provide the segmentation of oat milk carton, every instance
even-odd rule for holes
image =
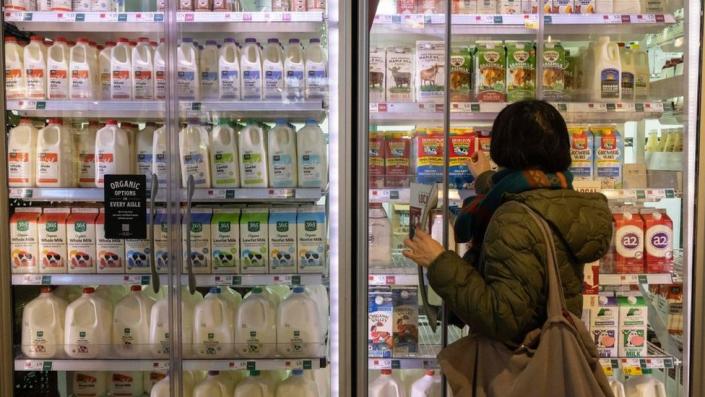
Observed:
[[[240,273],[240,245],[239,241],[240,235],[240,209],[236,208],[222,208],[214,210],[211,222],[211,236],[212,268],[214,273]]]
[[[297,265],[297,212],[296,208],[271,208],[269,214],[269,255],[270,273],[296,273]]]
[[[622,188],[623,182],[624,143],[620,133],[615,129],[610,127],[593,127],[595,151],[595,171],[596,177],[601,183],[603,189],[617,189]]]
[[[327,241],[327,231],[325,207],[321,206],[307,206],[298,208],[297,215],[297,236],[298,240],[297,247],[297,264],[298,272],[303,273],[323,273],[326,267]]]
[[[416,76],[417,98],[417,102],[424,102],[439,103],[443,102],[445,87],[445,74],[443,70],[445,66],[445,51],[444,42],[440,41],[416,41]]]
[[[190,252],[187,250],[188,226],[186,217],[182,222],[182,242],[184,255],[183,259],[184,263],[184,271],[186,271],[186,266],[189,254],[191,262],[193,273],[211,273],[211,264],[210,260],[211,256],[210,243],[211,232],[210,232],[212,209],[195,208],[191,210]]]
[[[158,273],[168,273],[169,263],[170,242],[168,214],[166,208],[158,208],[155,215],[153,227],[154,239],[154,245],[156,266]]]
[[[507,52],[507,95],[508,101],[512,102],[535,97],[536,82],[535,75],[535,67],[536,63],[535,50],[533,43],[525,42],[506,42]]]
[[[392,292],[387,286],[380,288],[371,288],[368,294],[368,357],[379,358],[391,358],[393,346],[393,313]]]
[[[67,269],[67,243],[66,220],[71,211],[67,208],[45,208],[39,220],[38,233],[39,237],[40,273],[66,273]]]
[[[643,219],[644,223],[645,265],[647,273],[670,273],[673,269],[673,223],[665,211],[648,209],[642,209],[641,215]]]
[[[147,227],[147,239],[124,239],[126,269],[126,273],[145,274],[149,273],[151,269],[151,255],[150,242],[152,230],[152,227]],[[149,210],[147,213],[147,219],[152,219]]]
[[[475,88],[477,100],[481,102],[502,102],[506,101],[506,81],[505,77],[506,65],[506,55],[504,45],[501,41],[478,41],[475,57]]]
[[[387,48],[386,57],[386,102],[414,102],[414,60],[411,48],[399,47]]]
[[[575,13],[584,14],[593,14],[597,12],[596,4],[596,0],[574,0]]]
[[[613,213],[614,231],[613,240],[614,250],[613,255],[615,273],[632,274],[644,273],[644,223],[641,217],[637,212],[627,208],[623,208]]]
[[[599,296],[599,306],[591,308],[590,319],[590,332],[600,357],[617,357],[618,353],[618,343],[619,337],[618,333],[619,321],[619,307],[618,309],[616,298],[613,297]]]
[[[450,80],[449,84],[450,98],[452,102],[471,102],[472,86],[472,54],[470,48],[456,48],[452,50],[450,62]]]
[[[522,5],[522,0],[499,0],[499,14],[517,14],[521,13]]]
[[[269,270],[268,252],[268,241],[269,237],[268,228],[269,209],[265,208],[245,208],[241,210],[240,221],[240,261],[242,273],[246,274],[267,273]]]
[[[418,314],[419,310],[418,301],[418,291],[417,287],[394,287],[392,290],[393,314],[393,353],[394,357],[412,356],[418,354],[418,345],[419,341],[418,330]]]
[[[594,147],[593,136],[589,129],[585,127],[569,127],[571,162],[570,170],[573,175],[575,180],[591,181],[594,177]]]
[[[125,273],[125,251],[124,240],[120,239],[109,239],[105,237],[105,210],[101,208],[96,219],[96,247],[97,269],[97,273]]]
[[[645,357],[647,354],[647,337],[648,309],[643,297],[630,296],[630,297],[618,297],[619,309],[619,342],[618,353],[620,357]]]
[[[96,251],[96,220],[99,211],[95,208],[73,208],[67,220],[67,236],[68,270],[69,273],[96,273],[97,262]]]
[[[39,273],[39,249],[38,222],[39,218],[42,213],[42,209],[37,207],[28,207],[24,208],[16,208],[10,220],[11,265],[12,273]]]
[[[385,72],[386,70],[385,49],[375,47],[370,49],[369,60],[369,100],[371,103],[378,102],[385,102]]]

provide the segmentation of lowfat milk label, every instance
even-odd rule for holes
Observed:
[[[299,183],[301,187],[316,187],[323,186],[325,182],[322,177],[323,166],[321,152],[319,147],[310,147],[307,149],[300,147],[297,149],[300,151],[299,156],[300,161],[298,165],[302,171]]]
[[[297,216],[297,236],[298,240],[297,247],[298,252],[297,259],[298,271],[301,273],[319,273],[324,271],[326,264],[327,234],[325,208],[320,206],[300,207]]]
[[[96,220],[96,246],[97,268],[97,273],[123,273],[125,270],[125,247],[123,239],[108,239],[105,235],[105,212],[101,210]]]
[[[39,252],[41,260],[40,265],[40,273],[65,273],[67,268],[67,262],[66,219],[70,212],[68,208],[45,208],[43,214],[39,219]]]
[[[595,169],[596,177],[602,182],[602,188],[609,189],[617,189],[622,187],[623,181],[623,164],[624,148],[621,136],[618,131],[609,127],[604,128],[597,128],[593,129],[595,134],[594,138],[595,152]]]
[[[593,136],[589,129],[580,127],[569,127],[571,162],[570,170],[576,180],[593,180],[594,174],[594,147]]]
[[[295,207],[286,209],[271,209],[269,216],[269,251],[270,273],[296,273],[297,223],[297,215]]]
[[[187,271],[186,265],[188,260],[187,255],[190,257],[193,273],[211,273],[211,265],[210,261],[211,255],[210,247],[211,225],[211,219],[212,213],[210,209],[193,209],[191,212],[191,227],[190,236],[191,248],[190,252],[187,251],[186,246],[188,236],[187,223],[185,216],[182,222],[182,232],[184,256],[184,271]]]
[[[170,249],[169,226],[168,215],[165,209],[159,208],[156,213],[153,226],[156,267],[158,272],[167,274],[169,265],[169,253]]]
[[[213,272],[217,273],[221,272],[226,273],[240,273],[240,256],[239,252],[240,224],[240,209],[216,209],[213,214],[211,221],[211,238],[212,264]]]
[[[242,65],[242,96],[244,100],[260,99],[262,91],[262,73],[258,65],[253,66],[251,65]]]
[[[370,290],[368,294],[368,356],[379,358],[391,358],[393,345],[393,313],[392,294],[390,289],[386,288],[376,288]]]
[[[74,208],[67,219],[68,259],[68,273],[96,273],[96,220],[98,213],[98,209],[82,208]]]
[[[10,220],[11,263],[13,273],[39,273],[39,261],[38,248],[39,244],[38,233],[38,219],[41,214],[41,208],[17,208],[12,216]]]
[[[268,241],[269,237],[268,228],[268,209],[264,208],[260,209],[247,208],[242,210],[240,218],[240,260],[242,273],[267,273],[269,268],[268,253]]]

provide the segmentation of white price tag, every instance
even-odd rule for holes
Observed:
[[[290,275],[273,275],[271,281],[272,284],[276,284],[289,285],[291,282],[292,276]]]
[[[26,370],[35,371],[39,371],[43,369],[43,361],[37,360],[26,360],[24,363],[23,368]]]
[[[378,370],[383,369],[391,369],[391,364],[392,360],[390,359],[371,359],[372,362],[370,366],[370,369],[374,369]]]
[[[134,285],[140,285],[142,280],[142,276],[140,275],[124,275],[123,277],[123,281],[125,284]]]
[[[22,284],[27,285],[41,285],[43,276],[39,275],[32,275],[28,274],[23,276],[22,280]]]
[[[216,286],[231,286],[233,277],[228,275],[215,275],[212,280],[212,284]]]
[[[152,369],[155,370],[168,370],[169,368],[169,361],[167,360],[162,360],[160,361],[156,361],[152,363]]]
[[[390,190],[384,189],[371,189],[369,192],[369,201],[372,202],[388,202],[389,200],[390,194]]]
[[[664,358],[648,358],[643,360],[644,362],[644,368],[651,369],[661,369],[665,368],[664,363]]]
[[[239,361],[232,361],[228,362],[228,368],[234,370],[243,370],[247,369],[247,361],[241,360],[237,360]]]

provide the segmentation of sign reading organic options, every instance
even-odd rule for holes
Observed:
[[[147,216],[146,175],[105,175],[104,189],[105,207],[105,234],[107,239],[147,239]]]

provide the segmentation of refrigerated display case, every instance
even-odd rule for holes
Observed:
[[[610,378],[628,388],[645,381],[663,387],[669,396],[692,395],[690,370],[695,356],[689,340],[696,333],[689,301],[697,286],[693,286],[697,143],[698,85],[701,2],[695,1],[602,2],[598,1],[420,1],[384,0],[359,3],[359,127],[368,134],[357,141],[357,247],[357,315],[361,320],[357,328],[357,395],[374,395],[385,386],[402,388],[408,396],[415,381],[448,396],[451,390],[442,382],[436,356],[441,349],[470,331],[453,317],[425,278],[417,276],[417,266],[400,255],[410,228],[410,207],[418,207],[419,194],[437,183],[438,203],[429,216],[431,235],[445,247],[462,254],[467,247],[454,241],[453,222],[464,199],[474,195],[472,178],[464,163],[476,151],[490,152],[493,119],[510,102],[534,98],[547,100],[562,113],[570,130],[574,190],[603,193],[609,200],[616,238],[609,253],[598,262],[584,265],[583,318],[601,352],[601,364]],[[620,323],[619,311],[633,304],[644,317],[636,332]],[[590,319],[608,312],[617,313],[608,326]],[[640,351],[620,350],[617,346],[638,342]],[[634,223],[636,232],[628,238],[619,230]],[[625,251],[635,262],[625,267]]]
[[[96,2],[38,3],[12,0],[3,3],[4,49],[3,117],[6,135],[2,142],[2,238],[2,332],[1,396],[129,395],[188,396],[222,386],[231,394],[244,395],[259,385],[288,394],[310,389],[321,396],[345,395],[348,382],[340,369],[350,342],[339,338],[349,319],[347,277],[346,213],[347,133],[347,77],[348,5],[332,1]]]

